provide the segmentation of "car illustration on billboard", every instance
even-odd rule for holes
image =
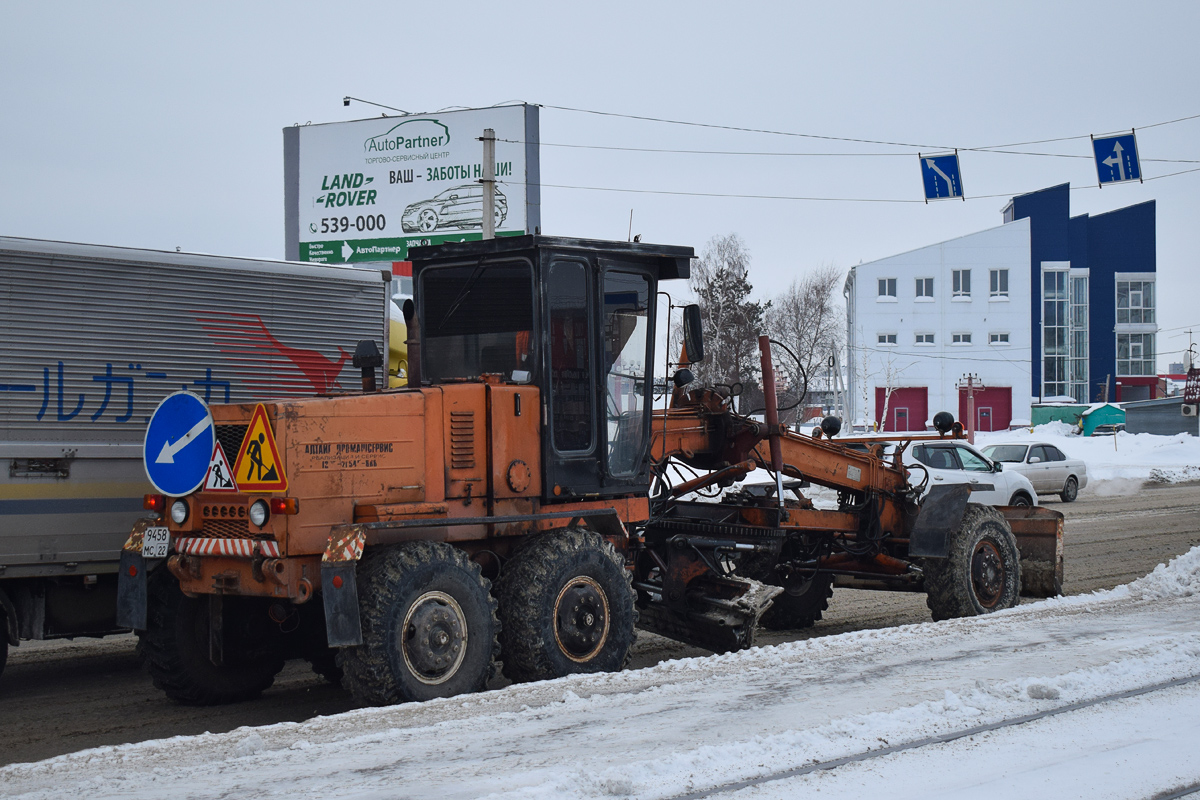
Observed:
[[[403,212],[401,226],[406,233],[429,232],[449,228],[482,228],[483,202],[483,187],[477,184],[473,185],[468,184],[445,189],[432,198],[408,205]],[[501,191],[496,189],[494,210],[495,228],[499,230],[507,215],[507,200]]]

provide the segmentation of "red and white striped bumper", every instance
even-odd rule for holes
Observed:
[[[233,539],[225,538],[178,538],[173,541],[174,550],[181,554],[201,556],[228,556],[250,558],[258,556],[273,558],[281,557],[278,542],[267,540]]]

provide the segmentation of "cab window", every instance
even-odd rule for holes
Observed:
[[[587,269],[581,262],[555,260],[550,268],[547,288],[549,303],[550,380],[553,438],[554,448],[560,452],[588,451],[593,447],[593,403],[588,316]]]
[[[602,330],[605,377],[604,382],[607,427],[609,472],[613,475],[626,475],[636,472],[644,455],[646,431],[644,410],[646,406],[648,390],[647,382],[649,331],[649,281],[644,275],[607,270],[604,274],[604,288]]]
[[[495,264],[476,264],[431,268],[421,274],[418,292],[421,309],[423,375],[432,383],[479,377],[484,374],[498,374],[510,381],[513,371],[530,371],[535,363],[532,352],[534,311],[532,270],[526,261]]]

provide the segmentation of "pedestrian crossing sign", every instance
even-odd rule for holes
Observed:
[[[215,445],[203,487],[203,491],[210,492],[228,492],[235,493],[239,491],[238,487],[233,478],[233,474],[219,440]]]
[[[262,492],[287,491],[287,481],[282,462],[264,406],[260,403],[256,407],[237,456],[233,472],[235,481],[241,492]]]

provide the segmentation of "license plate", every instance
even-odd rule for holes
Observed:
[[[142,553],[144,558],[165,558],[168,554],[170,543],[170,535],[167,527],[151,527],[144,530]]]

